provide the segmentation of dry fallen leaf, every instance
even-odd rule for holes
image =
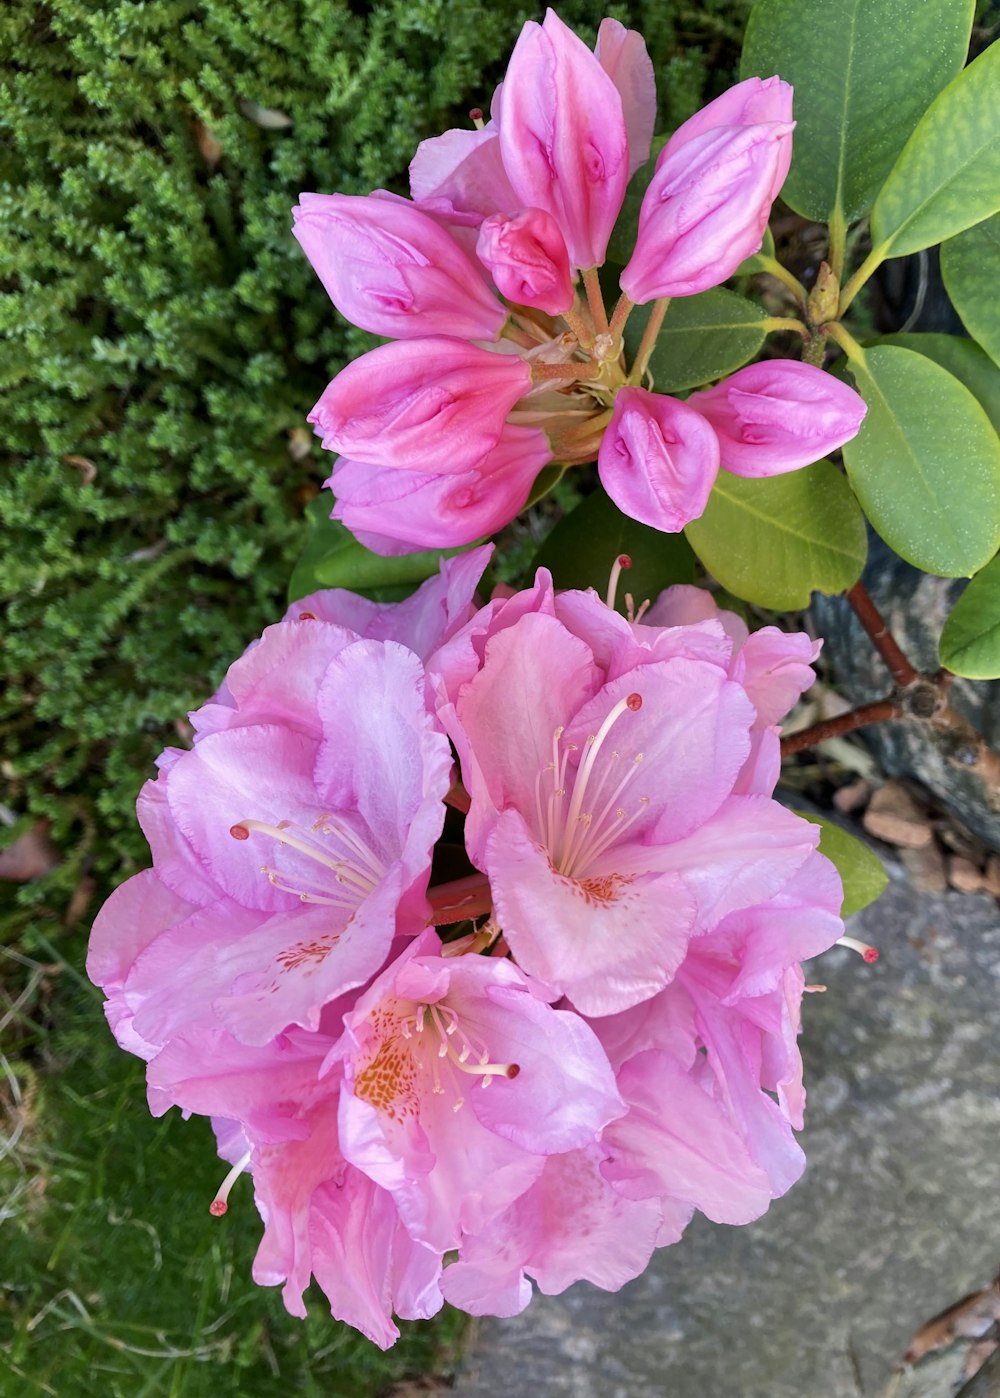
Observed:
[[[91,485],[97,476],[97,468],[94,462],[88,458],[73,454],[66,454],[62,459],[65,464],[78,468],[81,472],[81,485],[85,487]]]
[[[59,863],[58,853],[47,838],[47,822],[40,822],[0,851],[0,878],[17,882],[27,882],[47,874]]]
[[[903,1364],[912,1365],[930,1352],[952,1344],[959,1339],[981,1339],[1000,1318],[1000,1276],[991,1285],[968,1295],[927,1321],[915,1332],[903,1357]]]
[[[872,835],[890,844],[905,848],[918,849],[926,847],[931,842],[933,833],[929,819],[906,789],[899,782],[889,781],[875,791],[863,818],[864,828]]]

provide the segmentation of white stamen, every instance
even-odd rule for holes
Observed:
[[[616,559],[611,569],[606,597],[606,605],[613,610],[616,604],[617,590],[622,570],[632,568],[632,559],[626,554],[620,554]]]

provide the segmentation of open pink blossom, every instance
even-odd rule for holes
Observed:
[[[602,439],[598,460],[600,479],[611,500],[630,518],[666,532],[678,532],[704,512],[719,466],[719,442],[709,423],[685,403],[669,396],[633,387],[621,389],[616,396],[613,414]]]
[[[607,1015],[647,999],[669,984],[685,957],[690,937],[710,931],[728,913],[771,897],[787,882],[817,844],[818,830],[762,795],[741,795],[736,786],[751,750],[756,711],[747,693],[727,672],[730,647],[720,627],[717,640],[696,627],[691,655],[680,637],[667,635],[662,650],[591,594],[566,594],[558,600],[537,583],[527,608],[515,597],[470,624],[439,654],[442,721],[456,745],[472,804],[465,833],[471,859],[489,876],[496,918],[520,966],[567,996],[584,1015]]]
[[[348,365],[328,386],[309,416],[325,448],[372,465],[432,473],[460,473],[475,469],[499,442],[508,412],[532,385],[529,367],[516,355],[494,354],[462,340],[436,337],[395,342],[376,348]]]
[[[520,1313],[531,1299],[530,1276],[544,1295],[555,1295],[583,1279],[607,1291],[617,1291],[645,1269],[662,1228],[662,1209],[655,1199],[632,1200],[609,1183],[602,1171],[611,1153],[606,1144],[596,1144],[547,1158],[539,1178],[518,1199],[480,1231],[463,1240],[458,1259],[446,1268],[441,1284],[446,1300],[473,1315],[511,1316]]]
[[[745,1223],[757,1217],[800,1176],[805,1160],[792,1132],[802,1127],[802,1067],[797,1045],[803,977],[799,962],[828,949],[842,935],[840,879],[830,862],[815,852],[783,887],[765,902],[731,912],[712,933],[693,942],[674,983],[658,996],[618,1016],[593,1022],[617,1070],[618,1083],[630,1109],[603,1133],[614,1159],[603,1169],[608,1179],[631,1199],[657,1199],[668,1213],[671,1202],[697,1208],[719,1223]]]
[[[506,317],[505,309],[485,284],[480,271],[457,242],[428,215],[405,200],[341,195],[302,194],[294,212],[294,233],[338,310],[350,321],[376,334],[405,339],[441,334],[473,340],[496,339]]]
[[[140,819],[152,846],[155,878],[178,900],[171,914],[166,894],[155,893],[157,914],[165,924],[125,971],[105,950],[125,935],[122,920],[133,916],[133,899],[121,890],[99,918],[93,970],[122,998],[117,1018],[148,1043],[163,1043],[185,1025],[222,1022],[247,1043],[263,1044],[291,1022],[313,1028],[325,1003],[378,971],[396,931],[414,933],[424,924],[431,849],[441,829],[452,760],[446,742],[426,708],[423,669],[413,653],[397,643],[362,640],[342,628],[316,620],[275,625],[229,674],[235,710],[217,704],[193,751],[170,753],[157,781],[145,784],[139,803]]]
[[[722,468],[744,477],[765,477],[786,473],[808,465],[844,445],[857,434],[868,408],[856,390],[825,372],[803,362],[773,358],[745,366],[711,388],[694,393],[688,400],[689,406],[703,415],[717,432]]]
[[[345,1083],[340,1122],[344,1156],[392,1194],[412,1237],[440,1250],[456,1246],[464,1233],[476,1233],[529,1187],[542,1171],[545,1157],[592,1144],[603,1126],[623,1111],[608,1064],[594,1034],[577,1015],[551,1009],[539,988],[508,961],[472,956],[443,957],[437,935],[429,930],[380,975],[345,1018],[345,1040],[331,1053],[330,1064],[344,1063]]]

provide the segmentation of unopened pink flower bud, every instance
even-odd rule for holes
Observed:
[[[328,386],[309,416],[325,448],[372,465],[422,472],[458,473],[475,468],[498,442],[509,410],[531,388],[531,368],[517,355],[487,351],[462,340],[441,337],[400,341],[378,347],[349,364]]]
[[[698,122],[711,108],[688,123],[693,133],[664,151],[642,203],[636,247],[619,283],[633,301],[640,305],[657,298],[695,294],[717,285],[733,274],[742,261],[760,249],[770,209],[785,177],[791,155],[792,121],[780,120],[708,126]],[[769,91],[769,106],[791,95],[787,83]]]
[[[642,35],[636,31],[627,29],[618,20],[608,17],[601,21],[595,48],[595,55],[621,95],[628,140],[630,176],[649,159],[656,114],[656,98],[653,66]]]
[[[303,194],[294,212],[295,222],[293,231],[337,309],[351,322],[376,334],[402,339],[438,334],[478,340],[496,339],[507,315],[504,308],[490,292],[474,263],[444,228],[430,216],[405,200],[371,196]]]
[[[867,409],[863,400],[852,388],[822,370],[795,360],[773,359],[746,366],[712,388],[691,394],[687,405],[705,416],[719,437],[722,467],[743,477],[761,477],[782,474],[809,465],[856,436]]]
[[[476,252],[501,294],[513,303],[538,308],[551,315],[560,315],[571,307],[574,293],[568,255],[559,227],[548,213],[540,209],[525,209],[509,217],[502,214],[492,215],[481,224]]]
[[[615,84],[592,51],[549,9],[542,25],[526,22],[514,49],[503,86],[498,123],[503,164],[521,206],[545,209],[562,229],[572,266],[586,270],[604,262],[608,241],[622,204],[629,173],[629,149],[622,99]]]
[[[677,150],[705,132],[722,127],[741,127],[765,123],[790,123],[792,119],[793,88],[777,76],[764,80],[754,76],[735,85],[694,114],[671,135],[657,158],[657,168]],[[791,157],[790,144],[786,149],[784,168],[778,167],[778,190],[786,175]]]
[[[409,168],[411,195],[418,205],[455,223],[476,226],[490,213],[516,211],[520,202],[511,187],[501,159],[499,136],[495,124],[491,123],[481,130],[456,128],[420,143]]]
[[[714,431],[704,417],[679,400],[630,386],[617,392],[612,418],[602,440],[597,463],[601,482],[613,502],[631,518],[665,532],[677,532],[703,513],[719,468],[719,444]]]
[[[523,508],[538,472],[552,459],[548,441],[541,429],[506,425],[495,448],[471,472],[435,474],[370,466],[364,463],[339,459],[329,482],[336,498],[333,516],[342,520],[363,545],[380,554],[394,556],[422,549],[457,547],[492,534],[507,525]]]

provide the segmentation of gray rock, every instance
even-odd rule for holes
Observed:
[[[934,740],[923,726],[910,722],[881,722],[860,731],[886,775],[917,779],[989,846],[1000,850],[1000,811],[995,796],[965,764],[960,744],[951,749]],[[938,642],[945,621],[965,583],[923,574],[898,558],[873,536],[868,567],[862,580],[902,649],[916,668],[933,674],[939,667]],[[825,654],[831,665],[833,679],[854,705],[885,697],[893,685],[887,669],[844,599],[817,597],[812,609],[818,633],[825,638]],[[951,704],[996,748],[1000,748],[1000,684],[957,679],[950,690]]]
[[[537,1296],[520,1318],[480,1322],[455,1388],[460,1398],[566,1395],[581,1398],[889,1398],[932,1398],[948,1398],[958,1386],[963,1356],[956,1347],[893,1379],[893,1369],[917,1325],[993,1278],[1000,1258],[1000,1066],[1000,920],[995,902],[982,896],[918,896],[899,868],[881,901],[853,919],[852,932],[880,946],[883,957],[873,968],[839,947],[812,965],[810,978],[825,981],[829,992],[808,998],[803,1043],[810,1100],[802,1142],[810,1163],[803,1180],[757,1224],[728,1229],[698,1218],[679,1245],[658,1252],[646,1273],[614,1296],[580,1284],[558,1298]]]

